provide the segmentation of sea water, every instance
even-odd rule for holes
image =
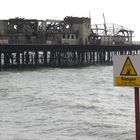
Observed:
[[[0,140],[135,140],[135,120],[134,97],[134,89],[129,87],[113,87],[113,66],[90,66],[90,67],[76,68],[46,68],[30,70],[20,71],[12,70],[14,71],[4,71],[0,72]]]

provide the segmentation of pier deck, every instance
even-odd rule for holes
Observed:
[[[0,70],[6,70],[12,68],[23,69],[27,67],[45,66],[46,67],[68,67],[75,66],[94,65],[98,64],[103,65],[109,65],[113,63],[113,55],[123,55],[127,54],[128,55],[135,54],[139,54],[140,50],[140,45],[0,45]]]

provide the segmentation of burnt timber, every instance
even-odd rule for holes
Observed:
[[[35,67],[39,66],[48,67],[70,67],[74,66],[95,65],[112,65],[113,61],[113,55],[132,55],[139,54],[140,49],[140,45],[88,45],[30,45],[8,45],[4,44],[6,45],[0,45],[0,70],[7,70],[13,68],[19,69],[23,69],[29,67]]]
[[[41,20],[33,19],[15,18],[7,20],[0,20],[0,44],[32,44],[37,44],[58,45],[95,45],[99,44],[104,45],[111,45],[132,44],[133,33],[134,31],[120,25],[107,23],[101,24],[95,24],[91,25],[91,18],[87,17],[72,17],[68,16],[61,20],[50,20],[52,19]]]

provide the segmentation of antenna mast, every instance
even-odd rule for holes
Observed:
[[[104,25],[105,31],[105,35],[107,35],[107,29],[105,17],[103,12]]]
[[[89,10],[89,18],[91,18],[91,15]]]

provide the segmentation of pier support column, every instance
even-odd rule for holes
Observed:
[[[44,61],[44,65],[47,66],[47,51],[44,51],[43,53]]]
[[[96,52],[97,56],[97,57],[96,60],[97,58],[96,63],[99,64],[99,52]]]
[[[29,52],[26,52],[25,57],[26,60],[26,64],[29,64]]]
[[[108,51],[107,54],[107,63],[110,64],[110,51]]]
[[[81,64],[84,64],[85,63],[85,59],[86,55],[85,57],[86,53],[82,51],[81,54]]]
[[[56,51],[55,53],[55,51],[51,51],[50,54],[50,59],[49,64],[50,66],[54,66],[54,59]],[[59,64],[59,52],[57,52],[57,57],[58,55],[57,59]],[[56,60],[55,61],[56,63]]]
[[[37,67],[38,63],[38,51],[35,51],[35,64]]]
[[[94,53],[90,52],[90,64],[92,64],[92,60],[93,56],[92,58],[93,54]]]
[[[4,69],[6,72],[8,65],[8,57],[7,52],[4,52]]]
[[[95,52],[93,50],[92,54],[93,52],[92,57],[92,64],[95,64]]]
[[[78,59],[76,56],[76,52],[72,52],[73,56],[73,60],[74,66],[77,62],[77,58]]]
[[[17,68],[19,68],[20,60],[20,53],[18,52],[17,51],[16,56]]]
[[[78,50],[77,55],[77,64],[80,64],[80,52]]]
[[[102,59],[101,64],[104,64],[105,62],[105,53],[106,52],[102,51]]]
[[[22,52],[22,58],[21,56],[22,61],[21,59],[22,63],[22,67],[24,68],[24,63],[25,65],[24,58],[25,60],[24,52]]]

